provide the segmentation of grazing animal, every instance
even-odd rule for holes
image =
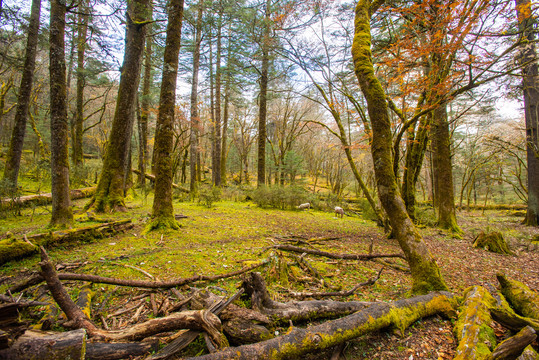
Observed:
[[[300,204],[297,208],[301,210],[306,210],[310,209],[311,206],[310,203],[302,203],[304,204]]]
[[[343,218],[344,214],[345,214],[343,208],[336,206],[335,209],[335,215],[338,217]]]

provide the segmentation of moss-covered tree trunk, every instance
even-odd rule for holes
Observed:
[[[212,172],[213,184],[216,186],[221,186],[221,61],[222,39],[222,11],[221,4],[218,4],[219,8],[219,16],[217,28],[217,39],[216,60],[215,83],[215,101],[214,136],[214,151],[212,160]]]
[[[14,126],[8,151],[4,171],[4,180],[9,181],[9,186],[14,189],[17,187],[17,183],[26,129],[26,124],[28,115],[34,75],[40,19],[41,0],[32,0],[31,12],[29,25],[24,66],[21,79],[14,122]]]
[[[422,166],[429,138],[429,131],[432,118],[432,114],[427,114],[420,119],[418,126],[417,134],[412,126],[408,131],[407,138],[407,144],[404,169],[402,191],[402,195],[408,214],[412,220],[415,220],[416,207],[416,186]]]
[[[84,112],[84,99],[85,77],[84,61],[85,59],[85,51],[87,38],[88,20],[89,16],[86,1],[82,1],[79,6],[79,19],[77,41],[77,58],[76,109],[76,113],[74,127],[73,148],[73,152],[72,156],[73,160],[73,165],[78,166],[83,164],[83,134]]]
[[[150,93],[152,81],[152,48],[153,40],[151,36],[147,36],[145,42],[145,52],[143,81],[140,105],[140,115],[138,118],[139,144],[138,159],[138,169],[140,173],[138,177],[138,182],[140,186],[144,186],[146,169],[149,157],[148,154],[148,125],[151,102],[151,97]],[[150,6],[150,15],[151,13],[153,16],[151,4]],[[149,26],[149,32],[152,28],[150,23]]]
[[[432,140],[433,167],[435,203],[438,219],[438,226],[456,232],[461,232],[456,219],[456,213],[454,201],[454,193],[452,167],[451,160],[450,135],[447,114],[446,104],[442,104],[432,112],[433,117],[432,132],[431,136]]]
[[[269,60],[270,36],[270,1],[266,0],[265,11],[264,32],[261,46],[262,60],[260,76],[259,111],[258,128],[257,173],[257,187],[264,186],[266,182],[265,164],[266,160],[266,128],[267,106],[267,94],[268,84]]]
[[[69,172],[68,141],[69,127],[68,123],[66,81],[65,46],[65,23],[66,5],[59,0],[52,0],[50,14],[50,45],[49,60],[50,86],[51,138],[55,140],[51,142],[51,179],[52,209],[51,226],[56,227],[70,226],[73,219],[69,189]]]
[[[199,166],[198,155],[199,151],[198,138],[200,127],[200,120],[198,112],[198,77],[200,62],[200,51],[202,36],[202,27],[203,1],[199,0],[198,7],[198,12],[195,29],[195,46],[193,56],[193,62],[192,83],[190,99],[190,118],[191,122],[190,127],[190,193],[192,197],[196,196],[199,177],[198,164]]]
[[[407,213],[405,206],[399,191],[393,170],[392,153],[392,133],[384,90],[375,75],[372,61],[370,23],[371,2],[367,0],[360,0],[356,6],[355,19],[355,32],[352,50],[355,72],[368,105],[368,111],[371,121],[373,136],[371,150],[373,158],[376,181],[380,200],[388,216],[394,233],[409,263],[413,281],[412,291],[418,293],[425,293],[432,290],[445,290],[447,287],[441,275],[437,264]]]
[[[184,0],[171,0],[168,5],[168,20],[162,79],[154,149],[156,164],[155,195],[153,205],[151,229],[162,227],[178,229],[179,225],[175,220],[172,201],[173,166],[172,162],[174,133],[174,118],[179,55],[181,40],[181,31]]]
[[[142,58],[146,32],[146,25],[149,20],[148,16],[150,13],[149,0],[129,0],[126,17],[126,42],[124,58],[115,112],[106,150],[103,167],[98,184],[96,194],[90,205],[97,211],[114,210],[125,210],[124,197],[124,191],[125,171],[127,166],[134,120],[135,100],[139,84]]]
[[[538,134],[539,128],[538,124],[539,120],[539,82],[538,78],[539,74],[538,67],[537,54],[535,44],[535,32],[534,28],[535,20],[531,13],[532,2],[529,0],[515,0],[519,28],[524,38],[520,59],[520,63],[524,66],[522,70],[522,84],[524,95],[525,115],[527,154],[528,206],[526,220],[526,224],[532,226],[539,226],[539,138]]]

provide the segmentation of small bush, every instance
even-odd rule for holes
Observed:
[[[361,208],[362,217],[367,220],[377,221],[378,219],[375,213],[370,204],[366,198],[360,198],[358,203],[360,210]]]
[[[219,187],[211,186],[201,186],[199,191],[198,198],[198,203],[202,203],[205,206],[209,208],[213,207],[213,203],[221,200],[221,190]]]
[[[274,186],[270,187],[264,186],[258,188],[252,192],[251,197],[254,202],[259,206],[265,208],[271,207],[284,210],[287,209],[295,209],[299,204],[307,202],[313,202],[312,195],[303,188],[296,186]]]

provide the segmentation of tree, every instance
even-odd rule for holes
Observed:
[[[168,6],[168,21],[164,54],[164,62],[161,86],[159,106],[154,150],[156,162],[155,196],[154,197],[151,228],[168,228],[179,229],[179,224],[175,221],[172,202],[172,183],[173,179],[172,158],[174,131],[174,119],[177,77],[178,71],[178,59],[181,42],[181,31],[184,0],[171,0]]]
[[[96,211],[117,210],[124,211],[124,191],[125,177],[128,160],[132,131],[134,120],[135,101],[139,83],[142,58],[146,33],[146,27],[149,22],[148,15],[150,13],[149,0],[132,0],[127,3],[126,22],[126,39],[125,52],[115,111],[111,130],[106,150],[103,166],[95,195],[90,204]]]
[[[16,189],[25,135],[34,75],[40,19],[41,0],[32,0],[32,3],[25,58],[23,71],[20,84],[15,117],[15,123],[12,134],[4,171],[4,180],[7,181],[12,189]],[[61,34],[63,37],[63,29]]]
[[[539,138],[538,133],[539,129],[538,124],[539,118],[537,111],[539,108],[539,77],[537,55],[535,44],[535,31],[534,26],[535,20],[532,16],[531,10],[532,4],[530,0],[515,0],[516,4],[516,10],[518,21],[518,27],[523,39],[519,60],[522,67],[522,85],[524,96],[526,131],[528,194],[528,205],[525,223],[531,226],[539,226]]]
[[[378,191],[380,200],[388,216],[395,236],[409,263],[413,282],[412,291],[418,293],[424,293],[434,290],[448,290],[440,272],[439,268],[427,247],[423,239],[413,224],[406,211],[404,203],[400,194],[393,169],[392,150],[392,136],[387,103],[385,94],[380,82],[375,75],[372,61],[370,20],[372,15],[382,3],[368,0],[360,0],[357,4],[355,12],[355,28],[352,52],[355,72],[368,106],[368,113],[371,121],[373,141],[371,148]]]
[[[68,140],[69,129],[67,111],[66,73],[65,56],[65,23],[66,5],[59,0],[52,0],[50,15],[50,45],[49,60],[50,86],[51,138],[55,140],[51,142],[51,179],[52,209],[51,226],[56,227],[70,226],[73,219],[69,189],[69,173]]]
[[[87,38],[88,21],[89,17],[87,3],[86,1],[82,1],[79,5],[79,19],[77,41],[77,72],[76,77],[77,81],[76,88],[76,113],[74,127],[73,148],[73,163],[76,167],[82,165],[83,161],[83,134],[84,112],[84,98],[85,76],[85,53]]]
[[[264,186],[266,182],[265,164],[266,162],[266,127],[268,87],[269,78],[268,76],[270,64],[270,21],[271,21],[270,16],[271,11],[270,9],[271,1],[267,0],[265,6],[264,30],[261,43],[261,51],[262,55],[261,62],[261,67],[259,83],[260,87],[259,98],[258,130],[257,165],[257,187]]]
[[[200,50],[202,38],[202,27],[203,1],[200,0],[197,7],[197,17],[195,27],[195,41],[193,55],[192,82],[190,101],[190,175],[190,190],[191,196],[196,196],[198,179],[197,175],[200,171],[198,166],[199,162],[198,160],[199,154],[198,150],[199,144],[200,119],[198,111],[198,77],[200,62]]]

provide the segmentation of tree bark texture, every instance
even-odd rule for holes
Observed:
[[[532,4],[531,0],[515,0],[519,31],[523,32],[521,35],[524,39],[519,61],[523,67],[522,72],[522,85],[524,94],[525,116],[526,135],[528,194],[528,206],[526,218],[526,224],[532,226],[539,226],[539,138],[538,134],[539,128],[539,79],[538,62],[535,44],[535,33],[534,26],[535,20],[532,15]]]
[[[155,195],[153,204],[151,228],[157,228],[162,227],[178,229],[180,225],[175,221],[172,200],[172,185],[173,175],[172,164],[174,132],[174,122],[177,78],[178,68],[178,59],[181,43],[181,31],[184,0],[172,0],[168,5],[168,21],[166,43],[164,53],[164,62],[161,87],[159,109],[156,131],[154,151],[156,163]]]
[[[259,343],[230,348],[216,353],[197,357],[198,360],[236,359],[240,360],[267,359],[298,359],[305,353],[326,349],[355,338],[371,331],[393,326],[401,331],[420,318],[442,312],[447,314],[453,312],[450,293],[430,293],[430,294],[388,303],[377,303],[363,310],[339,319],[325,322],[321,324],[307,328],[294,328],[285,335]]]
[[[270,38],[270,0],[266,1],[265,9],[264,32],[261,47],[262,56],[261,73],[259,82],[260,86],[259,101],[258,138],[258,144],[257,157],[258,161],[257,168],[257,175],[258,187],[266,185],[265,163],[266,157],[266,129],[267,107],[268,77],[270,62],[269,64]]]
[[[220,170],[221,174],[221,183],[226,186],[227,180],[226,172],[227,166],[227,146],[228,124],[230,95],[231,69],[231,61],[232,57],[231,52],[231,42],[229,38],[227,49],[227,61],[226,70],[224,102],[222,134],[220,162],[221,168]],[[230,39],[230,30],[228,36]]]
[[[4,172],[4,180],[9,181],[13,189],[16,189],[26,128],[26,123],[29,111],[30,101],[33,83],[40,20],[41,0],[32,0],[32,4],[30,18],[26,49],[24,66],[20,84],[13,130],[6,160]],[[64,63],[64,78],[65,76],[65,61]]]
[[[79,166],[83,164],[83,142],[84,106],[85,71],[84,66],[87,37],[88,21],[89,16],[88,14],[87,1],[82,1],[79,6],[79,17],[77,41],[77,59],[76,108],[76,112],[74,128],[73,147],[73,163],[75,166]]]
[[[198,4],[198,12],[195,31],[195,46],[193,56],[193,62],[192,83],[190,99],[190,118],[191,122],[190,127],[190,191],[193,198],[197,192],[197,187],[198,180],[197,176],[198,172],[198,159],[199,147],[200,119],[198,111],[198,76],[200,64],[200,51],[202,36],[202,27],[203,1],[200,0]]]
[[[216,67],[215,78],[215,107],[214,130],[215,128],[214,137],[214,151],[212,165],[212,170],[213,184],[216,186],[221,186],[221,62],[222,40],[222,9],[219,9],[219,15],[217,33]]]
[[[438,265],[428,249],[423,239],[414,226],[408,215],[397,185],[392,162],[392,136],[387,104],[384,91],[374,72],[371,49],[370,16],[369,10],[370,0],[360,0],[356,6],[355,31],[352,52],[356,74],[362,91],[367,101],[369,114],[372,126],[373,138],[371,149],[379,197],[388,217],[397,240],[405,255],[410,267],[413,282],[412,291],[416,293],[424,293],[434,290],[446,290],[447,287],[441,275]]]
[[[153,40],[151,36],[147,36],[145,42],[145,52],[144,71],[142,89],[142,94],[140,104],[140,114],[138,127],[139,133],[139,144],[138,167],[139,172],[138,182],[140,186],[144,185],[146,179],[144,175],[146,173],[146,169],[149,158],[148,143],[148,125],[150,109],[151,95],[150,93],[152,81],[151,72],[152,74],[152,48]],[[151,17],[153,14],[151,4],[150,6]],[[148,31],[152,29],[150,23]]]
[[[86,349],[86,331],[82,329],[71,331],[51,334],[34,331],[28,331],[14,342],[11,347],[0,351],[0,358],[6,360],[30,360],[53,359],[77,359],[84,360]]]
[[[128,7],[126,15],[126,42],[124,59],[119,87],[115,112],[109,137],[103,166],[95,196],[91,204],[97,211],[114,210],[121,210],[125,209],[124,200],[124,192],[125,172],[128,161],[134,118],[135,99],[139,84],[142,58],[146,33],[146,22],[150,20],[148,16],[150,12],[150,0],[133,0],[128,2]]]
[[[50,87],[51,136],[54,140],[51,144],[51,179],[52,209],[51,226],[70,226],[73,220],[69,188],[69,173],[68,140],[69,130],[67,108],[66,77],[65,50],[65,22],[66,6],[59,0],[51,0],[50,29],[50,55],[49,59]]]
[[[535,330],[529,326],[526,326],[520,331],[515,335],[505,340],[496,347],[492,353],[492,360],[513,360],[520,356],[526,347],[534,341],[537,337]]]
[[[454,193],[453,178],[451,158],[451,143],[446,104],[442,104],[433,111],[432,136],[433,170],[435,189],[435,206],[437,210],[438,222],[438,226],[456,232],[461,232],[456,219],[456,213],[454,199]]]

